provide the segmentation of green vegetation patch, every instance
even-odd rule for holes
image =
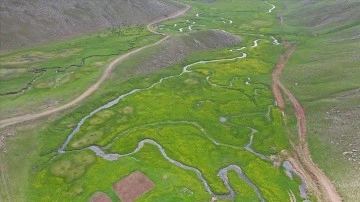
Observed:
[[[95,161],[95,157],[92,155],[86,152],[82,152],[82,153],[71,154],[66,158],[62,158],[54,162],[51,168],[51,174],[55,176],[63,178],[66,182],[70,182],[82,176],[85,172],[86,167],[90,165]]]
[[[41,147],[37,148],[37,155],[30,161],[39,169],[29,171],[30,183],[27,196],[30,201],[86,201],[96,192],[101,191],[108,194],[114,201],[118,200],[111,186],[120,179],[137,170],[147,175],[156,185],[154,189],[138,199],[140,201],[209,201],[212,197],[194,169],[200,172],[214,194],[228,194],[229,191],[218,174],[221,169],[230,165],[237,165],[267,201],[288,201],[288,190],[297,190],[300,182],[288,178],[281,168],[274,167],[271,160],[265,160],[271,155],[278,155],[280,151],[290,149],[281,113],[275,106],[270,87],[271,83],[271,72],[283,50],[282,46],[274,45],[271,36],[276,36],[282,31],[277,24],[277,14],[269,13],[270,5],[262,1],[243,1],[241,5],[235,7],[233,1],[225,0],[207,4],[195,1],[185,1],[193,6],[188,14],[180,18],[165,22],[160,28],[165,32],[181,35],[179,28],[184,27],[183,32],[194,32],[198,29],[220,29],[243,37],[243,44],[218,50],[203,51],[192,55],[175,65],[152,74],[133,78],[111,77],[103,89],[79,107],[68,112],[36,135]],[[114,57],[106,57],[101,59],[92,58],[88,66],[80,68],[71,67],[63,78],[55,73],[46,72],[47,76],[36,82],[33,88],[18,98],[17,104],[28,96],[42,98],[51,93],[64,97],[70,93],[79,92],[97,79],[102,67]],[[229,181],[236,193],[234,200],[259,200],[250,184],[231,171],[228,174]],[[124,44],[123,51],[127,51],[154,41],[160,36],[147,36],[149,32],[142,32],[125,35],[120,44]],[[91,47],[91,52],[108,51],[115,44],[118,34],[106,32],[93,36],[98,42],[113,37],[102,50],[92,46],[91,39],[78,39],[83,43],[77,44],[75,40],[71,49]],[[59,150],[67,137],[80,121],[94,110],[116,98],[120,99],[118,103],[98,111],[82,121],[80,127],[63,150]],[[133,68],[141,62],[134,57],[120,65],[116,72],[116,76]],[[245,149],[253,136],[252,145],[253,153]],[[81,49],[70,53],[78,60]],[[175,163],[175,161],[192,168],[187,170]],[[50,85],[57,85],[58,91],[50,91]],[[155,140],[156,144],[144,143],[143,140]],[[181,73],[185,65],[190,65],[186,72]],[[89,149],[99,150],[98,156]],[[254,44],[255,39],[259,39],[257,48]],[[76,83],[79,78],[87,80]],[[158,50],[154,47],[148,53]],[[299,199],[299,193],[293,192]],[[259,154],[266,157],[260,159]]]
[[[45,45],[31,49],[14,52],[0,55],[0,98],[1,106],[7,106],[0,108],[0,113],[2,117],[7,117],[26,112],[35,108],[45,109],[46,108],[68,102],[78,96],[99,78],[107,64],[116,57],[135,49],[152,43],[160,39],[162,36],[153,35],[143,26],[129,26],[121,28],[115,28],[101,31],[97,33],[83,36],[69,40]]]

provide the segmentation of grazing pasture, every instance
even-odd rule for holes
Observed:
[[[15,195],[17,201],[81,201],[103,199],[117,201],[124,197],[116,183],[134,173],[143,173],[153,184],[134,197],[138,201],[281,201],[315,199],[302,185],[302,180],[282,162],[292,155],[292,144],[297,141],[295,128],[296,122],[289,106],[283,113],[277,106],[271,90],[272,81],[271,73],[288,43],[297,44],[297,50],[284,73],[283,81],[304,105],[306,110],[311,109],[309,131],[327,131],[326,127],[314,129],[322,110],[321,105],[330,101],[322,99],[340,92],[359,88],[351,71],[356,71],[356,59],[352,60],[347,67],[341,70],[334,70],[335,60],[323,60],[330,57],[336,58],[348,56],[347,51],[354,51],[358,45],[350,41],[338,44],[339,33],[328,29],[337,20],[328,20],[323,31],[318,29],[313,33],[306,26],[298,26],[291,14],[301,5],[292,0],[286,1],[221,0],[217,1],[182,1],[192,7],[184,16],[153,25],[157,32],[172,35],[167,40],[134,54],[119,64],[105,83],[92,95],[79,105],[49,119],[38,120],[38,125],[19,127],[15,136],[7,138],[6,152],[0,154],[1,161],[7,162],[0,169],[6,171],[1,180],[4,185],[9,175],[13,179],[0,194],[4,198]],[[34,107],[40,110],[63,104],[73,99],[95,82],[105,67],[115,56],[158,41],[162,37],[148,31],[142,26],[131,26],[123,28],[104,30],[97,33],[39,47],[1,55],[1,97],[1,118],[31,112]],[[321,136],[309,136],[311,148],[316,161],[332,179],[339,179],[330,164],[319,155],[333,152],[326,142],[317,147],[311,144],[323,141]],[[352,82],[334,81],[334,72],[340,72]],[[311,69],[313,63],[301,63],[314,56],[319,68]],[[350,199],[343,185],[334,183],[344,196]],[[328,118],[335,120],[340,112],[336,110],[328,113]],[[343,95],[355,106],[356,98]],[[344,52],[339,54],[333,50],[340,47]],[[337,156],[338,164],[347,161]]]

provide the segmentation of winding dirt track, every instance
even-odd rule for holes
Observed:
[[[281,93],[281,91],[285,94],[290,101],[294,109],[297,120],[298,129],[299,137],[299,145],[293,145],[295,153],[295,158],[288,157],[288,159],[298,173],[314,191],[316,196],[319,201],[326,201],[337,202],[342,201],[341,196],[337,192],[335,188],[331,182],[326,176],[312,160],[306,139],[306,119],[304,109],[294,95],[281,83],[280,78],[281,74],[285,67],[285,65],[288,60],[295,51],[295,46],[288,46],[286,53],[281,56],[280,60],[272,74],[273,82],[272,89],[274,96],[279,108],[283,111],[285,107],[285,103]]]
[[[184,8],[168,16],[161,17],[155,20],[147,25],[147,29],[152,33],[164,36],[162,39],[154,43],[137,49],[120,56],[112,61],[106,68],[102,75],[97,82],[90,87],[77,98],[64,105],[54,108],[50,109],[34,114],[26,114],[19,116],[2,120],[0,122],[0,129],[12,125],[41,118],[49,115],[54,113],[62,111],[76,105],[95,92],[99,87],[110,75],[113,69],[121,62],[131,56],[149,47],[157,45],[171,37],[171,35],[160,33],[152,29],[152,26],[157,23],[173,18],[177,17],[183,14],[188,10],[189,10],[190,6],[184,4]]]

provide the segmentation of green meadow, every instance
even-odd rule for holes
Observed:
[[[289,134],[281,112],[275,105],[271,89],[271,73],[285,47],[281,45],[275,45],[272,36],[282,42],[280,35],[296,38],[293,31],[301,28],[280,27],[276,11],[280,6],[280,1],[268,1],[278,7],[269,14],[271,5],[263,1],[238,1],[223,0],[210,3],[195,1],[182,1],[192,7],[184,16],[156,25],[157,30],[179,37],[199,30],[218,29],[243,37],[241,44],[223,49],[199,52],[170,67],[152,72],[135,75],[136,68],[155,52],[161,50],[161,46],[151,47],[121,63],[99,90],[78,106],[29,129],[19,129],[16,136],[7,138],[8,151],[0,157],[6,164],[9,176],[15,181],[11,182],[11,192],[18,201],[87,201],[97,191],[105,192],[115,201],[119,201],[111,186],[119,180],[137,170],[146,174],[155,184],[155,188],[138,199],[138,201],[208,201],[212,198],[194,171],[184,169],[167,160],[157,146],[147,143],[135,153],[110,161],[96,155],[87,147],[96,145],[107,154],[127,154],[133,152],[142,140],[151,139],[161,146],[168,157],[181,163],[199,170],[215,195],[222,195],[230,193],[217,173],[229,165],[238,165],[245,175],[257,188],[265,201],[288,201],[291,191],[300,200],[299,187],[301,180],[295,176],[292,180],[286,175],[283,168],[274,166],[270,156],[284,160],[283,151],[291,153],[290,139],[294,139],[297,134]],[[1,76],[6,79],[1,84],[1,93],[19,89],[35,76],[28,68],[43,68],[60,66],[62,71],[47,70],[31,87],[20,94],[0,97],[3,117],[29,110],[44,103],[47,99],[60,105],[74,98],[97,80],[105,66],[115,57],[110,54],[123,54],[135,48],[147,45],[159,40],[160,36],[152,34],[140,26],[104,31],[95,34],[0,56],[5,68],[1,68]],[[228,179],[236,194],[235,198],[221,201],[260,201],[254,189],[233,171],[228,171]],[[135,89],[139,90],[122,98],[118,103],[108,108],[100,110],[87,118],[66,146],[63,154],[57,151],[81,120],[96,109]],[[92,55],[103,55],[87,59],[84,66],[66,68],[72,64],[78,64],[81,59]],[[256,153],[270,158],[265,160],[245,149],[253,136],[251,147]],[[10,67],[26,60],[16,72]],[[190,65],[187,72],[181,73],[186,65]],[[258,38],[258,46],[252,47]]]
[[[306,112],[308,137],[311,154],[313,159],[331,180],[345,201],[357,201],[359,197],[359,167],[360,161],[356,152],[359,144],[358,119],[359,110],[360,68],[360,59],[359,55],[360,41],[359,31],[360,27],[359,2],[354,0],[344,2],[340,1],[320,1],[302,5],[300,1],[288,0],[281,9],[287,27],[300,30],[294,40],[298,44],[297,49],[288,63],[282,77],[283,82],[302,104]],[[353,152],[351,155],[343,152]]]
[[[71,140],[65,149],[66,153],[59,155],[53,153],[43,157],[45,161],[55,155],[54,159],[43,165],[32,181],[32,187],[37,187],[32,192],[36,200],[45,200],[40,193],[47,193],[52,188],[45,184],[57,184],[62,188],[57,189],[59,196],[68,196],[69,200],[75,196],[80,200],[85,200],[98,190],[111,194],[111,187],[117,180],[135,170],[141,170],[153,179],[157,187],[150,196],[143,196],[149,201],[159,201],[182,196],[180,189],[186,188],[192,193],[188,200],[208,200],[212,197],[206,192],[200,182],[187,184],[197,180],[195,173],[190,171],[180,174],[181,169],[166,161],[155,146],[147,144],[136,154],[121,158],[116,161],[106,161],[96,156],[87,150],[80,150],[91,145],[97,145],[106,148],[106,153],[115,153],[124,154],[132,152],[140,141],[144,139],[152,139],[162,146],[168,156],[186,165],[198,168],[203,174],[213,192],[217,194],[226,194],[228,191],[216,173],[222,168],[232,164],[240,166],[245,174],[258,187],[264,198],[271,200],[288,200],[288,190],[296,192],[299,181],[289,179],[281,168],[274,168],[271,161],[262,160],[244,149],[250,138],[251,128],[256,130],[252,147],[256,151],[268,156],[289,148],[289,142],[285,132],[280,111],[274,107],[268,107],[274,104],[269,86],[270,82],[260,78],[269,77],[272,67],[271,63],[261,62],[251,57],[232,61],[216,62],[194,65],[189,68],[191,72],[167,79],[150,89],[139,91],[123,99],[117,104],[110,108],[102,110],[92,116],[85,121],[80,130]],[[239,190],[249,190],[249,185],[239,182],[234,183]],[[51,133],[56,136],[54,128],[44,131],[42,135],[46,136]],[[244,197],[254,198],[254,190],[244,193]],[[169,178],[163,176],[177,176],[184,181],[173,181]],[[100,161],[107,170],[103,172],[97,171]],[[261,47],[257,47],[249,51],[249,55],[253,52],[261,52]],[[175,188],[172,192],[165,188],[161,188],[161,184]],[[246,84],[248,76],[254,84]],[[77,194],[72,193],[75,186],[79,190]],[[101,185],[97,183],[95,188],[92,182],[101,181]],[[157,169],[157,167],[170,167],[164,170]],[[221,117],[227,117],[225,122],[220,121]],[[68,123],[59,123],[56,128]],[[266,43],[262,46],[274,46]],[[75,159],[87,159],[81,162]]]
[[[78,96],[99,78],[107,64],[117,56],[123,54],[137,48],[150,44],[160,39],[160,36],[153,35],[143,26],[128,26],[130,27],[108,29],[97,33],[42,46],[32,49],[19,51],[2,55],[1,54],[0,61],[1,68],[0,75],[1,82],[0,86],[1,116],[3,118],[30,111],[35,108],[40,108],[45,109],[48,107],[58,106],[68,102]]]

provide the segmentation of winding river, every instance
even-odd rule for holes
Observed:
[[[97,155],[106,160],[113,161],[123,157],[129,156],[136,153],[141,150],[145,144],[150,144],[157,147],[165,159],[169,162],[181,168],[195,172],[202,183],[207,192],[212,196],[219,199],[233,199],[235,196],[235,192],[231,186],[230,186],[227,174],[229,170],[234,170],[238,175],[242,179],[254,190],[260,201],[265,201],[256,185],[251,182],[243,173],[240,167],[236,165],[230,165],[220,170],[218,174],[222,180],[229,193],[220,195],[216,194],[212,191],[200,170],[170,158],[166,153],[163,147],[155,141],[150,139],[144,139],[138,143],[137,148],[133,152],[126,154],[116,154],[118,153],[109,154],[105,153],[99,146],[90,146],[84,149],[90,149]],[[58,155],[67,152],[65,149],[71,140],[80,130],[86,120],[102,110],[107,109],[117,104],[124,98],[138,92],[149,90],[166,80],[172,78],[179,77],[187,73],[193,72],[189,68],[193,65],[226,61],[232,61],[248,57],[246,53],[242,53],[241,55],[236,57],[223,59],[207,60],[199,61],[185,66],[180,74],[164,77],[146,88],[137,88],[119,96],[115,99],[96,109],[81,119],[74,130],[70,133],[61,147],[57,151]],[[182,121],[182,123],[192,124],[200,130],[205,136],[209,140],[214,144],[217,145],[230,147],[236,149],[242,149],[245,147],[237,147],[237,146],[220,143],[209,136],[201,126],[194,122]],[[263,157],[264,155],[255,152],[250,148],[253,136],[251,135],[250,143],[244,148],[258,156]],[[257,47],[257,42],[255,39],[254,43]],[[246,47],[241,47],[238,52]],[[170,121],[166,123],[176,123]],[[116,137],[114,141],[119,137]]]
[[[155,141],[151,139],[142,139],[138,144],[134,151],[127,154],[119,154],[115,153],[111,154],[107,154],[103,151],[97,146],[91,146],[87,148],[92,150],[95,154],[106,160],[113,161],[123,157],[127,157],[132,155],[138,152],[143,148],[145,144],[149,144],[157,147],[164,158],[169,162],[183,169],[195,172],[198,178],[202,183],[206,191],[213,197],[220,199],[235,199],[235,193],[234,189],[230,186],[227,174],[230,170],[234,170],[238,175],[241,178],[252,188],[260,200],[260,201],[264,202],[265,201],[259,190],[254,183],[252,183],[250,179],[244,174],[239,166],[235,165],[230,165],[226,167],[221,169],[218,173],[218,175],[222,180],[225,186],[229,192],[229,194],[215,194],[210,188],[201,171],[194,167],[186,165],[169,157],[166,153],[164,149],[160,144]]]
[[[254,135],[257,131],[256,129],[252,128],[251,129],[252,131],[250,135],[250,139],[249,143],[245,146],[245,149],[251,153],[259,157],[264,160],[269,160],[268,157],[265,156],[265,155],[258,152],[255,152],[251,147],[251,146],[253,142]]]
[[[134,89],[127,93],[121,95],[117,98],[98,108],[93,111],[88,115],[81,119],[77,126],[72,132],[66,139],[62,146],[58,149],[58,153],[64,153],[65,148],[69,143],[73,136],[77,133],[78,133],[81,127],[87,119],[91,117],[98,112],[105,109],[112,107],[124,98],[137,92],[142,91],[150,90],[151,89],[165,80],[176,77],[179,77],[186,73],[192,72],[187,68],[199,64],[203,64],[216,62],[227,61],[231,61],[239,59],[246,58],[247,54],[246,53],[242,53],[242,55],[237,57],[224,59],[209,60],[199,61],[188,65],[184,67],[181,73],[177,75],[174,75],[161,78],[159,81],[146,88],[142,88]]]
[[[218,174],[229,193],[225,194],[215,194],[210,188],[208,183],[203,176],[203,173],[198,168],[187,165],[169,157],[166,153],[164,148],[157,142],[151,139],[144,139],[140,141],[135,149],[131,152],[126,154],[112,153],[107,153],[103,150],[108,148],[122,135],[136,129],[159,124],[190,124],[199,129],[204,136],[215,145],[226,146],[235,149],[244,149],[264,160],[269,161],[269,158],[263,154],[254,151],[251,147],[254,138],[254,134],[257,132],[256,129],[251,128],[250,139],[248,143],[245,147],[241,147],[220,143],[211,137],[205,130],[205,129],[195,122],[185,121],[167,121],[165,122],[149,124],[132,128],[121,133],[106,146],[102,148],[94,145],[82,149],[88,149],[94,152],[98,156],[109,161],[114,161],[124,157],[130,157],[140,151],[144,146],[146,144],[152,145],[156,147],[167,161],[183,169],[195,172],[207,192],[215,199],[234,199],[236,194],[234,190],[229,183],[228,174],[229,171],[235,171],[240,178],[249,185],[256,194],[258,198],[261,202],[265,201],[258,187],[246,176],[238,165],[229,165],[219,170]],[[86,120],[102,110],[107,109],[117,104],[124,98],[138,92],[149,90],[160,84],[165,80],[172,78],[179,77],[187,73],[193,72],[189,68],[195,65],[200,64],[219,62],[226,61],[231,61],[246,58],[247,54],[242,52],[241,55],[236,57],[223,59],[207,60],[199,61],[188,65],[183,68],[181,73],[161,78],[160,80],[145,88],[137,88],[119,96],[115,99],[100,107],[94,110],[80,120],[76,127],[68,136],[65,141],[57,151],[58,155],[69,151],[65,150],[71,140],[80,130]],[[231,81],[229,86],[222,86],[211,82],[210,78],[213,72],[205,78],[210,85],[221,87],[232,87],[235,78]],[[252,48],[257,47],[259,39],[253,41]],[[228,117],[220,117],[220,122],[226,123]],[[241,47],[241,48],[230,50],[231,52],[236,51],[241,51],[247,47]],[[271,37],[274,45],[279,45],[278,41],[273,37]],[[273,105],[268,107],[269,111],[267,115],[268,119],[270,119],[270,112]],[[271,13],[275,6],[267,2],[269,4],[273,6],[268,12]],[[246,83],[250,84],[251,79],[249,77]],[[180,28],[179,31],[182,32],[184,28]],[[192,25],[190,25],[188,30],[191,30]],[[230,19],[228,23],[233,23]],[[257,94],[257,88],[254,93]],[[200,16],[196,13],[196,17]]]

